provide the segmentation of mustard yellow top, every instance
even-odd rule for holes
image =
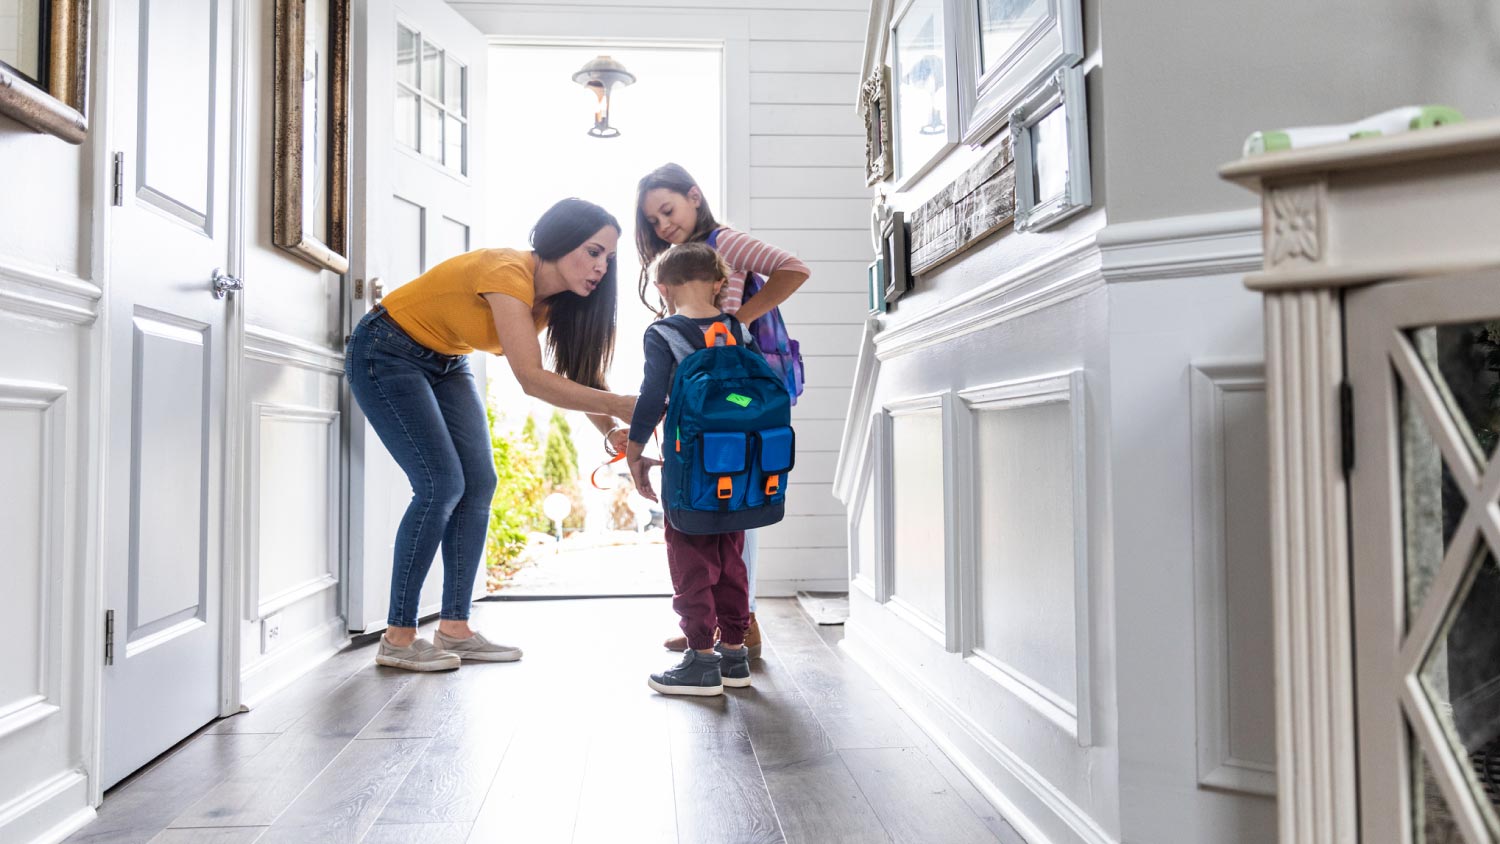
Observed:
[[[446,260],[385,296],[382,303],[395,322],[418,343],[441,354],[460,355],[479,350],[499,355],[503,353],[495,328],[492,310],[482,293],[503,293],[534,307],[535,291],[535,263],[531,252],[504,248],[475,250]],[[534,316],[538,333],[548,324],[546,310]]]

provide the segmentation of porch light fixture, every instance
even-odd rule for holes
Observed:
[[[618,137],[621,133],[609,124],[611,95],[613,87],[630,85],[636,81],[636,77],[617,61],[608,56],[598,56],[573,75],[573,81],[592,90],[597,98],[594,125],[588,132],[590,136],[602,138]]]

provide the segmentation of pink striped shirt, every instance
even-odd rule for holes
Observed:
[[[808,266],[788,252],[774,247],[746,234],[723,226],[718,232],[715,242],[716,249],[731,271],[728,281],[720,294],[719,305],[722,313],[735,314],[742,304],[747,272],[753,272],[766,278],[778,270],[789,270],[811,275]]]

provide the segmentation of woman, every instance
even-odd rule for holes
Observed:
[[[657,257],[675,245],[691,242],[706,242],[720,254],[731,272],[717,302],[722,313],[731,314],[748,327],[784,302],[811,277],[809,268],[794,255],[717,222],[699,185],[682,166],[670,162],[645,175],[637,185],[636,236],[642,269],[638,291],[642,302],[660,316],[665,314],[665,303],[648,298],[649,279],[647,269]],[[750,625],[745,638],[752,660],[761,657],[761,635],[755,615],[758,554],[758,531],[747,530],[743,555],[747,568],[750,599]],[[780,375],[783,366],[801,366],[763,345],[761,352]],[[764,287],[749,301],[744,299],[748,273],[754,273],[765,278]],[[680,652],[687,647],[687,637],[673,636],[663,642],[667,649]]]
[[[414,494],[396,534],[388,625],[377,652],[376,663],[420,672],[458,668],[461,659],[507,662],[521,658],[520,649],[491,642],[468,626],[471,593],[482,561],[496,480],[485,404],[465,356],[475,349],[505,356],[525,393],[561,408],[584,411],[603,433],[614,428],[614,418],[630,420],[636,397],[608,392],[604,379],[614,348],[617,293],[615,256],[621,229],[616,219],[600,207],[575,198],[558,202],[542,216],[531,233],[532,250],[482,249],[451,258],[393,292],[361,321],[346,346],[346,373],[354,397],[380,439],[409,478]],[[415,636],[421,585],[440,546],[444,569],[440,622],[432,643]],[[553,371],[544,370],[538,334],[546,327]],[[620,431],[614,446],[623,449],[625,437]]]

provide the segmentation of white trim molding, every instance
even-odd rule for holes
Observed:
[[[97,318],[103,293],[99,287],[72,274],[7,258],[0,260],[0,310],[22,314],[64,324],[91,325]]]
[[[934,686],[923,675],[912,670],[867,629],[856,629],[841,642],[841,647],[878,682],[1027,842],[1034,844],[1119,844],[1088,813]],[[845,623],[854,629],[863,627],[857,616]]]
[[[1081,748],[1092,745],[1091,601],[1088,523],[1088,485],[1086,392],[1083,369],[1063,373],[976,387],[958,392],[955,405],[957,493],[958,521],[965,526],[959,533],[959,610],[962,620],[959,649],[969,664],[1076,738]],[[1067,404],[1069,409],[1072,470],[1072,551],[1074,571],[1075,705],[1013,666],[981,649],[980,566],[978,526],[983,515],[977,511],[980,479],[974,468],[978,452],[976,414],[1009,410],[1043,404]]]
[[[852,498],[860,476],[866,471],[866,465],[871,458],[873,430],[870,422],[881,363],[875,355],[874,339],[880,328],[879,319],[871,316],[864,323],[845,422],[833,482],[834,495],[845,505],[852,506]]]
[[[846,502],[847,544],[849,559],[849,586],[861,591],[872,599],[879,601],[878,577],[887,553],[879,494],[885,488],[877,486],[875,479],[880,461],[875,458],[880,446],[881,415],[866,413],[864,420],[863,450],[853,474],[853,491]],[[867,500],[871,503],[872,539],[867,558],[861,557],[859,539],[860,523]]]
[[[881,474],[877,486],[881,537],[877,539],[880,574],[876,581],[879,598],[893,611],[936,640],[948,651],[957,652],[961,645],[961,621],[959,577],[958,518],[955,484],[958,476],[953,392],[946,391],[884,403],[881,414],[880,449]],[[935,410],[938,416],[941,430],[942,514],[944,590],[943,617],[934,619],[928,612],[901,598],[895,590],[896,576],[894,452],[896,447],[894,420],[903,416],[931,415]]]
[[[1089,234],[972,290],[933,307],[898,326],[879,333],[874,339],[877,357],[882,361],[947,342],[964,335],[989,328],[1011,319],[1078,297],[1103,286],[1099,251],[1094,234]]]
[[[1227,522],[1229,502],[1226,471],[1226,435],[1223,405],[1225,393],[1266,391],[1265,366],[1259,361],[1192,364],[1190,371],[1195,606],[1196,714],[1199,782],[1205,786],[1256,795],[1276,795],[1275,765],[1235,757],[1230,746],[1231,718],[1228,610],[1228,575]],[[1269,574],[1270,559],[1263,561]]]
[[[244,333],[244,358],[274,365],[297,367],[339,377],[343,376],[344,356],[341,352],[294,337],[256,326],[246,325]]]
[[[1260,208],[1235,211],[1148,220],[1107,226],[1097,236],[1103,275],[1109,284],[1224,275],[1242,276],[1260,269],[1262,256]]]
[[[261,565],[259,543],[261,524],[260,503],[262,488],[262,430],[264,422],[268,420],[325,426],[327,432],[328,462],[324,469],[330,494],[326,503],[327,525],[339,525],[340,501],[340,412],[312,407],[254,402],[249,413],[248,490],[245,503],[246,527],[244,534],[244,620],[253,622],[315,594],[336,587],[339,581],[340,561],[340,531],[330,528],[323,572],[309,579],[270,596],[260,595]]]

